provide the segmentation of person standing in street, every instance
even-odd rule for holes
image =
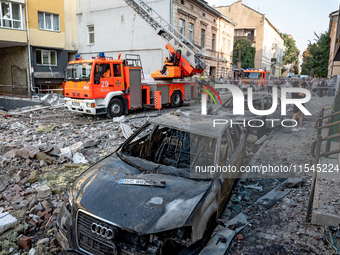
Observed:
[[[294,103],[293,112],[294,113],[292,119],[292,120],[297,121],[296,120],[299,115],[299,128],[296,127],[292,128],[292,131],[295,132],[302,130],[303,131],[307,129],[303,127],[303,125],[304,114]],[[293,83],[293,87],[307,88],[307,83],[306,83],[303,78],[303,82],[299,84],[298,81],[294,82]],[[301,93],[292,93],[292,98],[295,99],[300,99],[305,97],[305,94]],[[292,125],[296,124],[292,121]],[[304,105],[303,103],[302,105]]]
[[[267,87],[268,85],[268,93],[272,93],[273,81],[273,79],[272,76],[268,82]]]
[[[220,84],[223,84],[224,82],[223,78],[224,77],[220,76],[219,81]]]

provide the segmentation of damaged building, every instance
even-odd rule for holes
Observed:
[[[14,0],[12,1],[0,1],[0,53],[1,57],[0,68],[0,93],[5,94],[26,95],[32,92],[43,93],[55,91],[61,93],[64,76],[64,70],[69,60],[73,59],[77,48],[75,15],[76,4],[75,0],[69,1],[63,0],[53,1],[31,0],[33,1]]]

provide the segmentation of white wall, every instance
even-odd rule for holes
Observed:
[[[269,69],[270,71],[271,62],[271,58],[276,58],[277,60],[277,65],[281,66],[282,62],[284,47],[284,41],[280,36],[267,21],[268,20],[265,20],[264,25],[264,31],[263,50],[262,67],[266,67],[268,71]],[[272,46],[274,42],[278,45],[277,46],[276,50],[272,50]]]
[[[145,73],[151,73],[159,69],[163,66],[164,58],[168,56],[168,52],[165,48],[167,41],[157,35],[157,31],[153,28],[145,21],[131,8],[122,0],[104,0],[100,1],[86,0],[77,0],[77,41],[78,53],[84,58],[90,58],[97,55],[98,52],[105,52],[106,56],[117,58],[120,52],[123,59],[126,53],[139,54],[141,55],[142,62]],[[170,0],[147,0],[146,2],[167,21],[170,22]],[[87,25],[94,25],[95,41],[93,45],[88,45],[88,36]]]

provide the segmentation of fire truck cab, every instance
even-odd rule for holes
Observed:
[[[116,117],[127,113],[130,109],[149,108],[160,109],[163,105],[170,104],[174,107],[182,106],[183,101],[190,100],[191,82],[158,81],[151,83],[143,83],[141,78],[142,72],[141,61],[139,55],[127,54],[125,59],[120,59],[120,54],[118,59],[106,58],[104,54],[100,53],[97,57],[88,60],[84,60],[77,54],[76,60],[69,63],[66,69],[66,77],[63,86],[65,98],[64,106],[71,111],[84,113],[93,115],[102,114],[107,114],[108,117]]]
[[[246,69],[243,73],[242,84],[242,88],[247,88],[250,86],[255,85],[259,85],[263,87],[263,88],[267,86],[266,85],[270,77],[270,72],[262,69]]]

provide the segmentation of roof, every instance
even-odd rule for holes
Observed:
[[[200,4],[206,8],[208,10],[216,15],[217,15],[229,22],[236,26],[237,24],[236,22],[229,18],[224,15],[218,11],[214,8],[209,5],[206,1],[202,0],[196,0],[196,2]]]
[[[209,137],[219,138],[221,133],[226,126],[224,125],[216,125],[216,127],[213,126],[216,116],[201,115],[197,114],[190,113],[190,116],[187,116],[180,111],[180,116],[167,114],[168,115],[163,115],[149,120],[150,123],[169,127],[194,134],[199,134],[204,136]],[[225,124],[228,125],[230,124]]]

